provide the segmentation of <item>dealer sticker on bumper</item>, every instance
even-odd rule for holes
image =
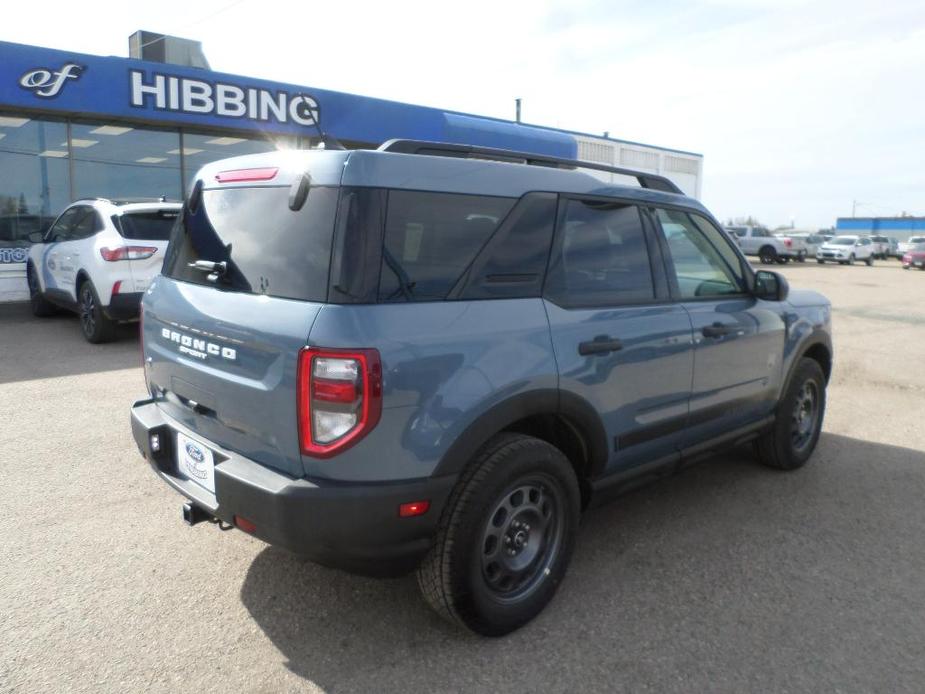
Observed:
[[[213,453],[206,446],[178,432],[177,441],[178,472],[184,477],[197,483],[214,494],[215,489]]]

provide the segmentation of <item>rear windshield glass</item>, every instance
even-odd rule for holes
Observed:
[[[843,245],[847,246],[852,245],[856,242],[856,239],[852,237],[838,237],[829,242],[833,245]]]
[[[164,275],[177,280],[211,286],[220,289],[312,301],[325,301],[327,293],[328,273],[338,189],[331,187],[313,187],[299,212],[289,209],[289,187],[256,187],[203,191],[201,202],[194,214],[185,208],[171,238],[164,265]],[[209,263],[224,263],[225,267],[217,273],[211,271]]]
[[[114,224],[124,238],[132,240],[150,240],[165,241],[169,239],[172,228],[179,214],[179,210],[153,210],[155,211],[133,212],[113,216]]]

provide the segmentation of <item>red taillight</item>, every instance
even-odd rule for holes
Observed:
[[[354,444],[376,426],[381,415],[382,383],[381,363],[378,351],[373,349],[340,350],[309,347],[300,351],[298,369],[298,417],[301,449],[304,454],[322,458],[330,457]]]
[[[784,243],[785,247],[790,248],[792,247],[792,240],[790,239],[784,239]]]
[[[120,246],[115,248],[103,247],[100,248],[100,253],[103,259],[110,262],[125,260],[139,260],[148,258],[154,255],[158,251],[157,247],[135,246]]]
[[[215,177],[216,181],[220,183],[226,183],[273,180],[278,172],[279,168],[255,168],[253,169],[246,169],[225,171],[218,173]]]
[[[420,501],[412,502],[401,504],[399,507],[399,517],[412,517],[422,515],[428,511],[430,504],[430,500],[422,500]]]
[[[117,280],[113,285],[111,293],[114,296],[118,294],[121,288],[122,281],[121,280]]]

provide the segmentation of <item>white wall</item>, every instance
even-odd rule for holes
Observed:
[[[690,155],[637,144],[632,144],[609,139],[575,136],[578,143],[578,159],[662,175],[673,181],[688,196],[699,199],[701,194],[703,157],[698,155]],[[590,170],[588,171],[604,181],[611,183],[627,183],[638,185],[637,181],[615,174]]]

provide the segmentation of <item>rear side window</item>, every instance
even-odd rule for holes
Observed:
[[[649,256],[639,209],[635,206],[621,203],[575,200],[567,200],[559,232],[555,242],[546,282],[545,296],[558,305],[566,307],[587,307],[615,305],[647,301],[656,298]]]
[[[463,299],[518,298],[541,296],[544,274],[547,263],[555,225],[558,196],[552,193],[529,193],[520,200],[479,255],[467,274],[466,283],[459,296]]]
[[[113,216],[113,222],[116,228],[124,238],[132,240],[145,240],[164,241],[169,239],[174,224],[179,214],[179,210],[154,210],[142,212],[130,212]]]
[[[338,190],[330,187],[312,187],[306,201],[298,213],[289,209],[289,187],[242,187],[222,190],[204,190],[197,210],[193,213],[186,207],[173,231],[164,265],[164,274],[174,279],[229,290],[311,301],[326,301],[330,257]],[[208,279],[211,273],[189,266],[199,260],[226,264],[226,271],[214,281]]]
[[[383,302],[443,300],[511,209],[515,201],[509,198],[393,190],[388,195],[385,231],[378,299]]]

